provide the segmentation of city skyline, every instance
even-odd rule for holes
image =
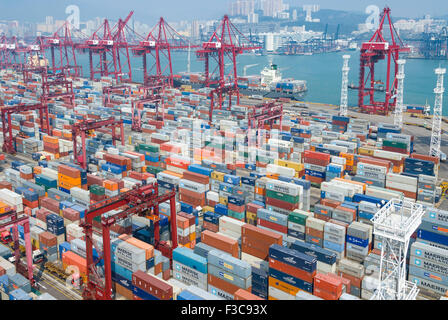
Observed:
[[[62,0],[58,1],[48,0],[42,0],[38,2],[31,0],[20,0],[12,3],[0,0],[0,20],[15,20],[33,22],[42,22],[46,16],[52,16],[57,20],[66,19],[65,8],[70,5],[77,5],[80,9],[80,16],[82,21],[88,20],[98,17],[106,17],[115,20],[126,15],[131,10],[135,11],[134,19],[151,24],[156,21],[161,15],[169,21],[218,19],[225,14],[230,14],[231,1],[212,2],[204,0],[193,0],[186,6],[184,1],[178,0],[167,0],[161,5],[152,1],[131,0],[112,6],[106,0],[97,0],[93,2],[88,2],[84,0]],[[329,9],[365,13],[366,7],[372,4],[382,8],[385,2],[366,0],[345,0],[336,2],[327,0],[304,1],[288,0],[257,0],[253,2],[271,3],[263,7],[273,13],[279,10],[278,3],[291,7],[300,7],[307,4],[318,4],[321,9]],[[388,4],[391,8],[394,16],[414,18],[429,14],[433,16],[442,16],[448,14],[448,3],[443,1],[431,1],[431,5],[416,2],[411,6],[407,0],[395,0]],[[252,0],[239,0],[243,2],[252,2]],[[24,11],[22,7],[26,7],[30,10]],[[172,8],[180,8],[183,10],[172,10]]]

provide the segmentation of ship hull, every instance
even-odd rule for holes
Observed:
[[[302,101],[306,93],[305,91],[301,92],[290,93],[271,91],[264,90],[250,89],[239,88],[240,94],[248,96],[258,95],[264,98],[276,99],[281,98],[285,98],[297,101]],[[184,82],[174,79],[173,83],[175,88],[179,88],[183,85],[187,85],[196,90],[205,87],[200,83],[196,83]]]

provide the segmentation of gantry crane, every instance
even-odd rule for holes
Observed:
[[[32,287],[36,288],[36,283],[34,279],[33,272],[33,261],[32,256],[33,254],[31,242],[29,217],[25,214],[19,214],[12,208],[3,214],[0,214],[0,233],[11,228],[12,228],[12,232],[14,245],[14,252],[16,271],[21,274],[27,277],[31,283]],[[18,227],[19,225],[23,226],[24,232],[25,251],[26,257],[26,264],[25,266],[21,260],[21,256],[19,246],[19,236]]]
[[[142,117],[141,113],[143,109],[144,104],[148,104],[150,103],[156,105],[156,120],[164,120],[164,112],[162,92],[164,88],[163,82],[157,85],[151,86],[142,86],[141,89],[143,89],[143,97],[138,99],[132,100],[131,106],[132,118],[132,125],[131,127],[132,131],[142,132]],[[160,113],[159,106],[163,107]]]
[[[282,125],[283,111],[283,104],[275,102],[266,102],[266,103],[254,106],[251,111],[248,115],[248,128],[257,130],[258,142],[258,146],[261,146],[262,144],[261,130],[266,122],[272,127],[275,120],[279,120],[280,129]]]
[[[131,88],[129,85],[123,84],[119,84],[121,85],[114,85],[106,87],[103,87],[103,107],[107,107],[112,103],[111,96],[112,93],[116,93],[118,91],[122,91],[119,94],[127,98],[131,96]]]
[[[371,300],[415,300],[419,291],[415,283],[410,282],[406,280],[406,258],[411,236],[421,224],[425,210],[422,205],[403,199],[392,199],[377,212],[371,220],[374,227],[373,233],[381,243],[381,250],[379,280],[378,286]]]
[[[261,47],[253,45],[230,21],[229,17],[225,15],[219,27],[214,32],[207,42],[202,43],[202,48],[196,51],[197,57],[202,61],[204,61],[205,67],[204,73],[205,77],[205,87],[217,86],[217,89],[213,90],[212,95],[218,95],[218,104],[217,109],[221,109],[224,101],[223,99],[226,92],[230,95],[235,94],[237,98],[237,102],[239,105],[239,93],[236,56],[246,51],[261,49]],[[225,62],[226,56],[230,61],[232,66],[232,70],[227,75],[225,69],[226,64]],[[214,59],[216,63],[215,69],[210,74],[210,58]],[[212,99],[210,109],[211,116],[214,108],[214,99]],[[228,104],[231,105],[231,97]],[[214,76],[217,72],[216,81]]]
[[[89,39],[81,43],[75,44],[75,48],[83,53],[88,52],[89,58],[90,79],[94,81],[95,75],[106,76],[113,76],[116,81],[122,81],[125,79],[122,67],[120,52],[124,50],[124,54],[128,70],[127,74],[128,78],[127,80],[132,81],[132,75],[129,52],[129,45],[126,39],[125,33],[125,29],[128,22],[133,14],[132,10],[125,20],[120,19],[117,24],[113,27],[110,26],[109,22],[106,18],[101,25],[89,38]],[[98,56],[99,61],[97,65],[94,64],[94,55]]]
[[[360,52],[360,67],[358,97],[358,104],[361,112],[387,115],[391,109],[394,109],[396,102],[396,98],[391,98],[395,93],[397,89],[397,81],[396,77],[398,70],[397,60],[398,61],[400,52],[410,52],[409,47],[405,47],[403,43],[395,29],[390,16],[390,8],[386,7],[383,11],[378,29],[376,31],[369,41],[362,44]],[[379,82],[375,80],[375,65],[378,61],[386,59],[387,57],[385,92],[385,102],[375,101],[374,97],[375,89],[375,84]],[[386,23],[389,25],[390,43],[383,34],[383,29]],[[365,104],[365,96],[369,96],[369,104]],[[392,63],[394,66],[394,72],[391,77],[391,69]],[[370,88],[366,86],[370,77]],[[366,77],[366,67],[370,71]]]
[[[9,38],[4,35],[0,37],[0,67],[5,69],[8,68],[13,68],[17,70],[21,69],[21,64],[22,66],[23,61],[21,61],[17,51],[15,50],[19,50],[19,47],[16,36]]]
[[[75,50],[75,43],[72,38],[74,27],[66,20],[63,25],[52,35],[44,38],[43,43],[45,49],[49,49],[51,65],[49,67],[54,74],[58,71],[68,71],[68,75],[78,77],[82,75],[82,67],[78,65]]]
[[[72,81],[67,79],[67,73],[70,71],[68,67],[64,67],[52,74],[48,74],[48,69],[44,68],[43,72],[41,72],[42,93],[41,98],[42,104],[48,104],[49,101],[53,99],[65,99],[66,105],[75,108],[75,95],[73,89],[73,85]]]
[[[74,163],[80,165],[83,169],[87,169],[86,141],[86,138],[93,130],[101,128],[112,128],[112,139],[114,147],[119,139],[124,147],[124,133],[123,120],[117,120],[113,117],[106,120],[95,121],[93,120],[84,120],[80,122],[73,124],[72,129],[73,153]],[[77,145],[77,138],[79,135],[81,138],[81,154],[78,154],[79,152]],[[116,130],[118,127],[120,130],[120,138],[116,135]]]
[[[177,246],[177,233],[175,197],[176,194],[174,190],[162,195],[158,194],[158,183],[144,186],[136,186],[131,190],[98,203],[91,205],[81,224],[84,229],[86,245],[87,273],[87,282],[83,294],[85,300],[112,300],[112,294],[111,260],[110,227],[116,223],[135,214],[149,218],[154,222],[154,236],[155,240],[154,247],[162,252],[163,255],[169,258],[172,264],[172,252]],[[159,216],[159,204],[170,201],[170,220],[172,239],[171,247],[166,241],[160,241]],[[101,216],[103,248],[96,248],[99,258],[95,261],[93,258],[93,249],[94,245],[93,236],[93,218]],[[104,260],[104,282],[95,265],[102,259]],[[126,208],[115,214],[107,214],[112,210],[117,209],[122,207]]]
[[[39,111],[39,115],[40,127],[41,131],[50,134],[49,117],[47,104],[39,103],[38,104],[28,105],[5,106],[0,109],[2,120],[3,140],[4,138],[2,150],[7,153],[15,155],[16,151],[14,147],[12,131],[11,120],[11,114],[35,110]]]
[[[442,129],[442,119],[443,105],[444,83],[444,75],[446,72],[446,68],[438,68],[434,70],[437,77],[437,85],[434,90],[435,96],[435,101],[433,115],[432,132],[430,146],[430,150],[429,155],[440,158],[441,137]]]
[[[142,41],[131,49],[135,56],[142,57],[143,69],[143,84],[147,86],[153,86],[161,82],[165,85],[172,87],[173,85],[173,68],[171,54],[171,50],[183,50],[192,48],[196,48],[199,46],[193,45],[175,30],[161,17],[159,21]],[[154,61],[152,64],[148,65],[148,54]]]

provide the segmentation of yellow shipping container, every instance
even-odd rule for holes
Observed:
[[[214,208],[209,206],[205,206],[202,208],[202,212],[214,212]]]
[[[229,204],[228,203],[228,201],[227,197],[219,197],[219,203],[225,205]]]
[[[360,155],[364,155],[373,156],[374,154],[374,149],[372,149],[364,147],[360,147],[358,150],[358,152]]]
[[[211,178],[215,180],[219,180],[218,181],[224,182],[224,179],[225,173],[214,171],[211,174]]]
[[[297,171],[302,171],[304,168],[304,164],[297,162],[289,160],[275,159],[275,164],[281,166],[289,168],[292,168]]]

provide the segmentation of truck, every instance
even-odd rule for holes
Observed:
[[[8,231],[4,231],[0,233],[0,240],[3,244],[7,244],[11,242],[12,242],[12,237],[10,232]]]
[[[32,258],[33,264],[35,264],[42,263],[44,260],[44,254],[38,249],[33,251]],[[12,256],[8,259],[10,263],[15,263],[15,256]]]

